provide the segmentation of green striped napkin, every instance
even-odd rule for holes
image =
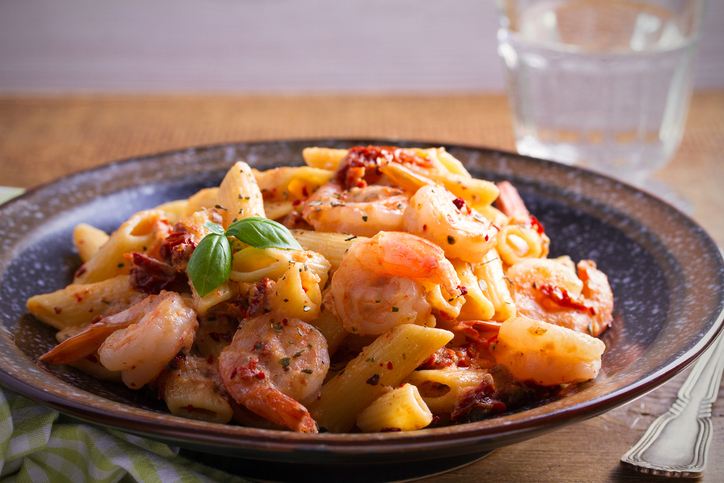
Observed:
[[[67,417],[3,388],[0,392],[0,454],[4,455],[0,463],[0,478],[4,482],[74,482],[128,482],[132,481],[149,482],[244,482],[245,480],[189,460],[178,455],[178,448],[114,430],[99,427]]]
[[[29,400],[4,388],[0,388],[0,482],[54,482],[155,482],[246,482],[239,478],[180,456],[178,448],[118,431],[93,425],[64,415]],[[0,203],[20,194],[22,189],[0,189]]]

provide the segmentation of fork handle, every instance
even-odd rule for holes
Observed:
[[[707,454],[712,437],[711,407],[717,397],[724,367],[724,332],[719,334],[714,344],[699,358],[692,371],[678,392],[677,399],[666,412],[654,421],[643,436],[621,459],[622,464],[639,472],[662,476],[695,478],[701,476],[706,466]]]

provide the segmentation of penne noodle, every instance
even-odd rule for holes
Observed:
[[[348,249],[367,238],[347,234],[335,233],[319,232],[308,230],[291,230],[291,232],[303,248],[321,254],[324,258],[330,262],[332,272],[336,271]]]
[[[433,415],[415,386],[411,384],[405,384],[384,394],[377,399],[357,416],[357,426],[364,432],[379,432],[385,430],[393,430],[408,431],[420,429],[429,425],[433,419]]]
[[[285,167],[275,168],[265,171],[254,170],[254,175],[265,200],[272,201],[294,201],[308,198],[312,193],[331,180],[334,175],[334,171],[306,166],[300,167]]]
[[[334,171],[337,170],[341,161],[347,154],[348,150],[344,149],[340,149],[313,147],[303,149],[302,155],[305,162],[309,167],[317,168]]]
[[[308,323],[319,316],[321,305],[321,290],[319,285],[320,277],[303,264],[297,262],[290,265],[287,270],[277,281],[272,292],[269,296],[268,303],[270,307],[275,307],[275,311],[282,317],[296,318]]]
[[[173,226],[186,216],[186,208],[188,204],[188,200],[183,199],[181,200],[177,200],[164,203],[154,208],[155,210],[159,210],[164,212],[170,225]]]
[[[197,314],[203,316],[214,306],[222,302],[229,300],[238,294],[238,290],[237,292],[236,284],[229,280],[227,280],[214,290],[202,297],[199,296],[195,289],[192,289],[192,293],[193,307]]]
[[[503,262],[508,266],[512,265],[525,258],[540,258],[548,254],[544,249],[544,245],[540,235],[534,229],[518,225],[506,225],[500,229],[497,235],[496,246],[498,252]]]
[[[218,203],[219,187],[213,187],[211,188],[206,188],[199,191],[190,197],[188,199],[184,208],[182,217],[187,217],[198,211],[215,207]]]
[[[393,328],[381,335],[367,347],[338,374],[323,386],[320,395],[309,407],[310,414],[320,425],[332,432],[347,432],[355,425],[357,414],[386,391],[385,386],[396,387],[429,356],[449,342],[453,336],[452,332],[409,324],[405,324]]]
[[[129,289],[129,275],[120,275],[110,279],[90,284],[72,284],[63,289],[47,294],[33,296],[27,302],[28,311],[38,319],[58,329],[62,329],[69,326],[84,326],[90,324],[93,319],[104,314],[119,312],[146,297]]]
[[[467,292],[464,296],[465,301],[462,306],[457,320],[491,320],[495,313],[495,309],[493,305],[483,292],[471,264],[457,260],[451,260],[460,279],[461,285],[465,287]]]
[[[73,284],[88,284],[112,278],[116,276],[129,273],[130,265],[123,255],[132,252],[147,252],[156,240],[155,233],[155,226],[157,222],[166,220],[165,213],[159,210],[148,210],[137,213],[119,227],[88,261],[84,263],[76,273]]]
[[[270,219],[274,220],[278,220],[288,215],[294,211],[294,205],[292,201],[270,201],[264,200],[264,208],[266,216]]]
[[[492,379],[488,371],[480,369],[462,369],[454,367],[444,369],[415,371],[408,376],[406,382],[416,386],[420,392],[422,398],[429,409],[435,414],[450,413],[454,410],[455,403],[464,392],[477,386],[486,379]]]
[[[264,205],[260,189],[250,167],[245,162],[237,162],[228,171],[221,183],[218,192],[218,203],[223,211],[223,228],[228,228],[234,221],[249,217],[265,217]]]
[[[510,292],[509,282],[505,277],[501,260],[496,250],[491,249],[484,257],[481,262],[473,267],[475,275],[478,280],[478,284],[484,297],[491,302],[495,311],[492,320],[501,321],[505,320],[516,315],[516,308]]]
[[[75,227],[73,234],[74,244],[78,252],[82,262],[86,262],[91,259],[93,255],[97,253],[101,246],[105,244],[109,239],[109,235],[99,229],[85,223],[81,223]]]

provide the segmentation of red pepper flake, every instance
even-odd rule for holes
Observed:
[[[304,197],[308,197],[309,196],[308,191],[306,186],[303,186],[302,191],[302,193]]]
[[[234,368],[231,373],[230,375],[230,379],[233,379],[237,374],[237,368]]]
[[[76,295],[76,298],[77,302],[81,302],[83,301],[83,297],[80,295]]]
[[[288,321],[285,317],[284,320],[283,318],[281,322],[284,326],[288,325]]]
[[[401,428],[397,427],[384,427],[380,429],[380,432],[400,432],[401,430]]]
[[[188,404],[187,406],[187,410],[188,412],[192,412],[194,410],[194,406],[192,404]]]
[[[423,224],[423,231],[426,231],[427,229],[427,225],[425,224]]]
[[[60,314],[62,312],[62,308],[57,306],[53,308],[53,309],[55,313],[56,314]]]
[[[254,377],[261,380],[261,379],[265,379],[265,377],[266,377],[264,372],[259,372],[254,375]]]
[[[467,295],[468,293],[468,291],[466,287],[464,286],[460,286],[460,285],[457,287],[460,291],[462,296],[463,295]]]
[[[213,364],[214,360],[214,357],[211,353],[207,359],[207,363],[209,364]]]
[[[379,374],[373,374],[371,377],[366,380],[366,383],[371,385],[374,386],[378,384],[379,382],[380,377]]]
[[[210,331],[209,336],[213,341],[218,342],[220,341],[221,337],[220,333],[216,332],[211,332]]]
[[[388,361],[387,364],[387,368],[388,370],[392,370],[393,369],[393,365],[391,361]]]
[[[94,310],[94,308],[93,307],[89,307],[88,312],[92,313]]]
[[[531,215],[530,216],[531,227],[540,235],[544,235],[545,230],[543,226],[535,216]]]
[[[465,200],[459,197],[452,201],[458,210],[461,210],[464,205],[465,207]]]

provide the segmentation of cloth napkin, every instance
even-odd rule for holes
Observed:
[[[4,388],[0,388],[0,482],[54,483],[105,482],[214,482],[245,483],[245,480],[180,456],[178,448],[111,429],[93,425],[59,413]],[[0,204],[22,193],[20,189],[0,187]]]

